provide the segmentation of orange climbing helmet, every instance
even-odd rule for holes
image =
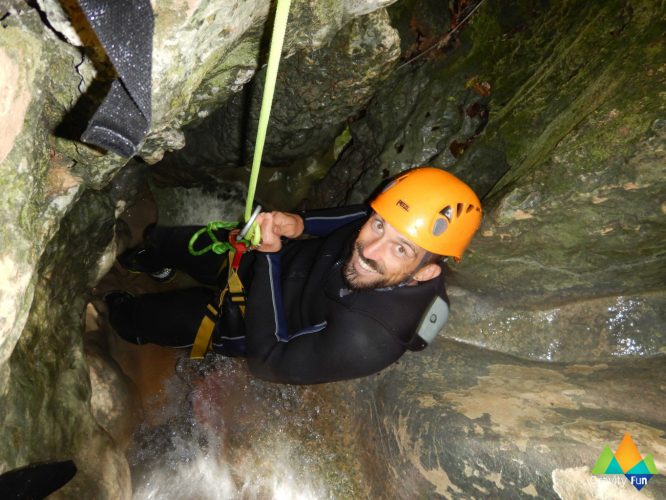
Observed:
[[[480,225],[482,213],[480,200],[469,186],[450,173],[436,168],[422,167],[404,173],[391,182],[371,203],[372,208],[399,232],[424,249],[435,254],[453,257],[458,262]]]

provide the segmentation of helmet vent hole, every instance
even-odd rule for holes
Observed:
[[[448,221],[451,221],[452,217],[452,209],[450,205],[449,205],[440,211],[440,214],[444,216]]]
[[[438,218],[435,222],[432,232],[434,236],[440,236],[441,234],[445,232],[448,227],[448,222],[446,219],[442,218]]]
[[[456,217],[458,218],[463,214],[464,204],[462,203],[458,203],[456,209]]]
[[[474,210],[474,205],[471,205],[471,204],[467,206],[466,213],[469,213]]]

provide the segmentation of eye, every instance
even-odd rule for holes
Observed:
[[[374,219],[373,223],[373,227],[377,233],[378,231],[380,234],[383,230],[383,221],[382,221],[379,219]]]
[[[395,252],[396,256],[403,258],[411,258],[413,255],[413,251],[409,246],[401,244],[397,244],[394,248],[395,248]]]

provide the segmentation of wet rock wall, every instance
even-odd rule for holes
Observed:
[[[121,444],[116,441],[97,405],[100,387],[92,388],[82,340],[84,314],[92,285],[110,268],[118,244],[114,239],[114,220],[136,197],[131,185],[123,192],[108,184],[128,160],[87,146],[77,139],[104,95],[101,90],[114,74],[75,1],[38,0],[33,2],[11,1],[0,4],[0,175],[3,191],[0,203],[0,413],[5,431],[0,442],[0,472],[33,462],[75,458],[81,471],[64,492],[65,497],[127,498],[130,490],[129,475]],[[267,2],[200,1],[154,2],[156,21],[153,58],[153,124],[137,161],[156,162],[167,151],[184,145],[182,126],[201,120],[243,87],[260,68],[264,56],[261,48],[271,4]],[[315,50],[329,43],[357,17],[370,15],[390,2],[379,1],[330,3],[294,2],[284,57],[301,50]],[[88,347],[94,382],[114,379],[100,372],[100,366],[113,369]]]
[[[472,4],[456,3],[444,14],[438,2],[409,0],[383,10],[391,2],[294,2],[280,78],[287,84],[277,98],[260,197],[273,207],[318,206],[364,200],[383,180],[403,169],[425,163],[451,170],[472,184],[484,199],[485,223],[462,264],[449,266],[452,317],[441,337],[448,337],[422,353],[412,354],[383,374],[359,381],[314,388],[315,396],[351,418],[344,430],[327,435],[363,464],[372,496],[470,497],[474,496],[543,497],[599,496],[599,483],[588,473],[597,452],[627,429],[664,469],[664,245],[664,143],[665,77],[662,8],[653,2],[482,2],[466,24]],[[113,238],[113,221],[140,193],[129,183],[109,184],[127,160],[86,147],[72,133],[99,101],[94,85],[110,76],[102,53],[90,43],[74,1],[40,0],[34,3],[6,2],[0,11],[0,170],[4,194],[0,201],[0,415],[7,432],[0,444],[0,472],[34,461],[76,457],[86,465],[64,496],[126,497],[130,488],[123,447],[97,405],[83,352],[83,314],[91,286],[110,265],[118,243]],[[159,182],[213,187],[229,178],[242,179],[251,153],[248,143],[262,85],[262,38],[266,32],[270,2],[156,1],[152,129],[136,161],[150,164]],[[657,499],[664,490],[663,479],[656,477],[644,493]]]
[[[483,2],[463,30],[454,37],[424,21],[417,12],[427,12],[430,2],[402,2],[389,10],[404,42],[418,38],[425,55],[409,64],[401,63],[368,105],[363,117],[349,124],[351,141],[314,191],[311,202],[320,206],[365,200],[385,179],[407,168],[425,163],[450,170],[469,182],[482,197],[485,221],[461,265],[450,264],[449,282],[456,299],[447,331],[457,339],[535,359],[566,360],[599,360],[624,355],[655,355],[664,347],[664,285],[666,277],[664,197],[666,173],[664,121],[666,106],[663,37],[664,21],[651,2],[584,4],[573,2],[544,2],[537,4]],[[403,49],[412,59],[419,44],[414,42]],[[443,48],[425,52],[439,43]]]

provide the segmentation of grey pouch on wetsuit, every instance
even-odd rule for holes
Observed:
[[[425,311],[414,335],[411,341],[408,344],[406,348],[412,351],[418,351],[422,350],[430,344],[448,321],[449,311],[449,307],[446,301],[441,296],[436,296]]]

